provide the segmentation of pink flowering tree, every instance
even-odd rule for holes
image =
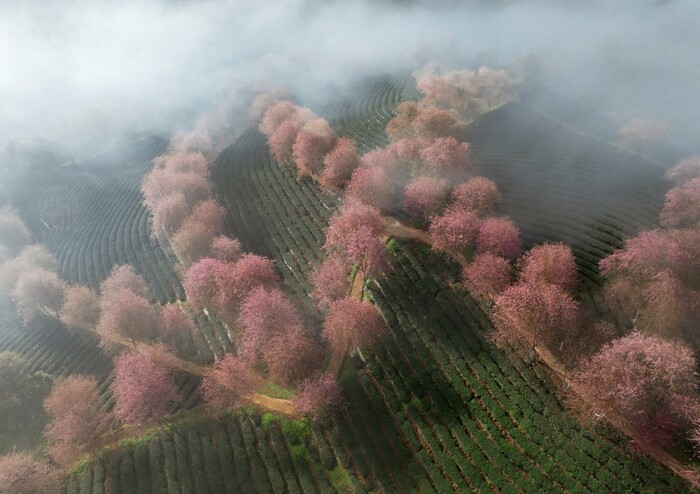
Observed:
[[[418,106],[416,102],[409,101],[400,103],[397,107],[396,110],[397,115],[386,125],[386,132],[390,139],[394,141],[400,139],[413,137],[412,125],[413,121],[419,113]]]
[[[172,304],[165,305],[160,313],[160,324],[158,330],[159,339],[169,348],[177,353],[186,354],[192,350],[192,336],[196,330],[194,324],[186,314],[177,306]]]
[[[357,153],[354,142],[348,138],[339,138],[336,142],[334,148],[324,157],[324,168],[319,180],[322,187],[333,189],[342,189],[350,178],[353,172],[360,164],[360,159]]]
[[[226,409],[239,406],[245,400],[251,396],[262,383],[262,379],[250,370],[243,361],[232,355],[228,354],[218,361],[204,376],[201,387],[203,397],[210,411],[218,413]]]
[[[570,292],[577,284],[577,269],[574,256],[570,247],[562,243],[546,243],[537,246],[526,252],[521,261],[520,281],[531,284],[552,284]]]
[[[323,338],[329,342],[334,352],[339,352],[343,353],[354,350],[367,351],[377,342],[383,333],[387,331],[387,325],[376,307],[369,302],[361,301],[351,297],[345,297],[332,303],[322,331]]]
[[[493,319],[495,330],[492,336],[493,341],[498,345],[517,343],[530,350],[539,345],[543,345],[552,350],[560,349],[569,342],[578,325],[579,307],[576,301],[557,285],[539,285],[527,283],[519,283],[508,288],[495,299]]]
[[[362,226],[355,230],[353,235],[350,236],[346,245],[345,256],[348,262],[354,266],[364,277],[364,283],[366,286],[368,279],[383,275],[389,270],[389,266],[386,256],[386,250],[384,242],[372,232],[371,228],[367,226]]]
[[[96,293],[88,287],[80,286],[73,286],[66,289],[63,305],[60,310],[60,318],[67,327],[85,330],[94,331],[100,318],[100,306],[99,299]]]
[[[494,182],[484,177],[474,177],[454,188],[452,195],[452,209],[461,209],[472,212],[477,215],[482,216],[492,211],[495,205],[500,202],[502,198]]]
[[[76,375],[56,381],[49,395],[44,402],[44,407],[49,417],[49,421],[43,433],[47,441],[49,454],[59,464],[66,467],[70,466],[86,453],[91,451],[97,444],[97,440],[110,429],[111,416],[102,410],[102,404],[98,393],[97,382],[94,378]]]
[[[412,137],[431,139],[446,138],[448,137],[457,138],[461,137],[465,129],[465,125],[459,118],[456,112],[451,110],[444,110],[431,107],[421,109],[411,123]]]
[[[229,321],[235,321],[239,305],[250,292],[257,288],[271,289],[277,284],[277,278],[273,261],[265,257],[252,254],[245,254],[236,263],[223,263],[215,276],[217,291],[215,298],[217,312]]]
[[[332,149],[335,143],[336,137],[334,132],[326,120],[318,118],[307,122],[298,133],[292,149],[293,158],[300,172],[305,173],[316,174],[322,171],[324,158]]]
[[[422,176],[412,181],[405,189],[403,203],[403,209],[412,219],[427,222],[430,217],[438,214],[444,205],[447,192],[447,185],[446,181],[433,178],[432,177]]]
[[[677,433],[678,417],[674,417],[674,403],[680,398],[697,399],[698,381],[696,369],[697,364],[693,351],[682,344],[635,332],[609,344],[583,364],[575,376],[575,381],[593,401],[596,410],[615,422],[630,426],[636,431],[637,439],[642,438],[641,446],[643,450],[652,451],[658,448],[660,438],[672,436]],[[660,429],[659,418],[664,418],[665,425]],[[655,435],[658,441],[643,441]]]
[[[213,239],[211,246],[211,251],[214,258],[223,262],[235,262],[243,256],[244,252],[243,246],[239,240],[221,235]]]
[[[491,300],[505,290],[510,284],[512,279],[511,270],[511,266],[508,260],[491,253],[485,253],[476,256],[472,263],[465,267],[462,274],[464,281],[470,292],[474,297],[485,300]]]
[[[383,231],[383,226],[381,214],[377,208],[362,203],[358,201],[348,201],[341,206],[331,218],[329,224],[326,234],[326,240],[324,248],[330,251],[337,250],[342,252],[349,241],[350,237],[354,235],[355,231],[361,227],[365,227],[369,229],[373,235],[379,237]]]
[[[295,412],[302,415],[309,415],[313,420],[322,421],[343,405],[343,401],[342,390],[334,377],[328,374],[317,374],[302,382],[299,388],[299,393],[293,401]]]
[[[100,291],[104,300],[108,300],[113,293],[119,292],[125,289],[132,291],[136,295],[145,298],[149,296],[149,290],[147,284],[141,276],[137,275],[131,265],[115,265],[108,278],[104,280],[100,286]]]
[[[60,318],[60,310],[64,300],[66,285],[56,273],[40,268],[36,268],[22,273],[19,277],[12,291],[12,298],[16,308],[25,325],[32,321],[39,313],[51,317]]]
[[[269,137],[286,121],[292,120],[296,122],[299,118],[299,109],[295,105],[288,101],[283,101],[270,106],[265,112],[263,118],[260,124],[259,129],[262,133]]]
[[[695,178],[679,186],[673,188],[666,194],[664,206],[660,216],[661,225],[668,228],[689,228],[696,227],[700,222],[700,178]]]
[[[0,478],[2,482],[0,492],[10,494],[53,494],[61,491],[61,474],[57,469],[44,460],[34,458],[28,454],[14,452],[0,457]]]
[[[224,231],[225,209],[213,200],[206,200],[197,204],[190,214],[183,222],[177,233],[173,236],[172,244],[176,251],[187,255],[190,260],[195,261],[210,254],[213,239]]]
[[[116,399],[115,413],[122,422],[132,426],[141,426],[149,423],[167,414],[170,408],[181,399],[172,377],[162,370],[145,355],[137,352],[131,352],[120,355],[115,362],[115,377],[111,387],[113,393]]]
[[[191,172],[183,173],[179,173],[165,169],[159,168],[153,170],[146,176],[142,185],[142,191],[144,195],[144,201],[147,207],[153,211],[164,198],[173,194],[181,193],[190,207],[201,201],[211,198],[211,185],[206,176]]]
[[[435,216],[431,218],[429,229],[430,238],[433,250],[450,254],[458,253],[474,245],[479,230],[480,222],[477,216],[470,212],[462,210],[449,210],[440,216]]]
[[[16,254],[26,245],[31,241],[31,233],[17,212],[9,207],[0,208],[0,243],[7,247],[11,253]]]
[[[54,256],[43,246],[37,244],[33,244],[23,248],[17,256],[13,259],[9,259],[0,265],[0,293],[9,295],[19,279],[21,274],[30,270],[41,269],[52,271],[56,268],[57,262]]]
[[[123,340],[129,341],[134,344],[138,341],[150,340],[157,335],[159,324],[159,318],[158,313],[145,298],[139,296],[129,289],[123,289],[115,291],[110,290],[107,295],[103,294],[101,298],[101,315],[96,330],[102,339],[104,347],[110,347]]]
[[[164,169],[176,173],[194,173],[206,177],[208,174],[208,165],[205,157],[200,151],[191,151],[177,150],[172,152],[158,156],[153,161],[154,167]]]
[[[289,119],[281,123],[276,129],[268,138],[268,143],[272,156],[280,163],[290,163],[293,158],[293,146],[301,129],[301,125],[297,120]]]
[[[667,179],[672,181],[678,185],[681,185],[695,178],[700,178],[700,156],[693,156],[683,160],[667,171],[666,176]]]
[[[450,176],[456,172],[460,171],[468,174],[472,173],[474,167],[470,157],[469,144],[458,141],[455,137],[436,138],[431,145],[421,150],[420,155],[427,169],[439,176]]]
[[[617,134],[617,142],[621,145],[639,152],[649,152],[653,147],[668,131],[668,124],[663,122],[640,118],[636,118],[631,120],[624,126],[620,128]]]
[[[348,295],[349,285],[349,270],[347,264],[342,260],[335,256],[329,256],[323,262],[319,268],[312,273],[310,282],[313,288],[312,296],[319,307],[323,310],[327,310],[332,302]]]
[[[476,250],[477,254],[490,253],[512,260],[518,259],[522,251],[519,230],[511,220],[507,218],[487,218],[480,225],[476,241]]]
[[[223,269],[224,263],[219,260],[211,258],[202,258],[187,269],[183,282],[183,286],[188,300],[195,308],[203,308],[213,304],[218,291],[216,280],[217,273]]]
[[[154,233],[158,233],[164,230],[167,234],[171,234],[178,230],[181,224],[190,213],[190,208],[183,193],[177,192],[166,196],[161,199],[155,204],[151,210],[152,216],[152,229]]]
[[[320,347],[303,326],[293,326],[289,325],[281,332],[271,337],[269,341],[262,347],[262,359],[265,364],[269,378],[286,386],[295,385],[320,368],[323,358],[323,354]]]
[[[394,166],[403,168],[410,171],[412,176],[418,176],[423,165],[423,163],[420,152],[431,144],[430,139],[414,138],[403,138],[395,141],[385,148],[386,152],[391,156],[391,160],[397,162]]]
[[[385,211],[390,210],[396,198],[395,184],[391,179],[386,169],[378,167],[369,168],[361,167],[354,170],[346,189],[346,193],[347,197],[361,201]]]
[[[301,318],[294,306],[286,299],[280,290],[260,287],[251,291],[244,299],[240,309],[239,323],[243,330],[241,354],[245,360],[253,364],[258,363],[265,347],[271,339],[283,333],[290,327],[297,327],[302,325]]]

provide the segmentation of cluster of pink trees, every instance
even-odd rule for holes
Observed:
[[[279,163],[289,163],[293,161],[301,175],[325,176],[323,182],[330,186],[343,181],[348,172],[347,168],[353,166],[353,162],[357,159],[352,142],[348,140],[339,140],[327,121],[314,114],[311,110],[294,105],[287,100],[268,107],[258,128],[267,137],[271,152]],[[326,174],[323,167],[327,167],[331,170]]]
[[[612,422],[632,429],[636,444],[642,452],[653,453],[689,444],[697,447],[700,428],[700,403],[698,396],[697,362],[693,351],[682,344],[637,332],[633,332],[608,344],[598,353],[583,363],[575,375],[574,380],[592,403],[595,414],[606,416]]]
[[[700,233],[697,214],[699,199],[700,162],[696,156],[683,161],[667,172],[667,177],[679,184],[667,193],[665,205],[660,217],[662,226],[666,228],[643,232],[637,236],[626,241],[624,248],[614,252],[600,262],[601,273],[605,279],[604,293],[606,300],[620,317],[626,326],[657,335],[683,339],[694,348],[698,348],[700,341],[696,334],[696,322],[700,312]]]
[[[566,355],[579,333],[579,323],[580,311],[579,304],[569,293],[576,283],[577,277],[577,270],[574,257],[570,248],[563,244],[543,244],[533,248],[525,254],[519,264],[520,269],[518,283],[507,287],[494,299],[493,320],[495,330],[492,335],[492,340],[499,345],[509,345],[515,343],[532,351],[538,345],[542,345],[560,355]],[[490,267],[494,263],[492,259],[482,269],[488,273],[486,267],[494,271],[498,271],[498,266]]]
[[[469,251],[480,255],[490,253],[512,261],[520,256],[521,250],[520,233],[512,221],[506,218],[486,217],[501,197],[494,183],[483,177],[475,177],[455,187],[452,193],[452,200],[447,209],[441,214],[430,217],[429,232],[433,249],[437,251],[453,255]]]
[[[424,72],[416,76],[418,89],[423,93],[425,102],[437,108],[452,110],[456,111],[464,121],[468,121],[501,104],[505,103],[509,98],[512,84],[510,77],[505,71],[482,66],[477,71],[465,70],[453,71],[442,74],[437,74],[433,72]]]
[[[36,459],[25,453],[11,453],[0,457],[0,478],[3,482],[0,486],[0,493],[5,494],[52,494],[61,490],[61,479],[58,470],[44,460]]]
[[[154,168],[145,178],[142,186],[145,202],[152,214],[152,228],[155,235],[164,235],[171,240],[172,246],[181,257],[193,262],[209,254],[213,239],[224,231],[225,210],[212,199],[212,189],[208,179],[208,168],[205,156],[200,152],[190,152],[171,149],[168,153],[160,156],[154,160]]]

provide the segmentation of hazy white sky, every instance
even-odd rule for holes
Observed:
[[[541,58],[549,78],[578,96],[594,99],[604,94],[619,102],[621,111],[693,122],[700,107],[697,96],[700,2],[679,0],[660,6],[633,0],[580,2],[586,5],[563,8],[559,2],[522,2],[497,10],[482,11],[470,7],[450,8],[393,6],[384,2],[352,0],[329,2],[305,0],[214,0],[194,2],[166,2],[157,0],[69,1],[18,0],[0,3],[0,140],[38,135],[61,141],[96,131],[167,130],[187,121],[235,88],[241,90],[271,83],[283,84],[302,97],[310,98],[330,88],[340,88],[353,77],[395,69],[412,69],[428,61],[469,59],[480,55],[505,62],[518,54],[533,53]]]

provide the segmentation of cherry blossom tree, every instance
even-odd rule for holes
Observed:
[[[183,286],[188,300],[194,307],[203,308],[213,304],[218,291],[216,279],[218,273],[223,269],[224,265],[222,261],[211,258],[203,258],[192,265],[186,272],[183,282]]]
[[[64,300],[66,285],[55,273],[39,268],[23,272],[20,276],[12,291],[13,302],[25,325],[32,321],[37,315],[42,314],[52,317],[59,318],[59,312]]]
[[[324,158],[324,169],[318,181],[323,187],[339,189],[343,187],[350,178],[353,172],[360,165],[360,159],[357,154],[354,142],[348,138],[339,138],[334,147]]]
[[[474,177],[454,188],[452,195],[452,208],[470,211],[480,216],[482,216],[492,211],[495,205],[503,199],[494,182],[484,177]]]
[[[330,306],[329,312],[323,326],[322,335],[330,344],[335,352],[346,352],[356,349],[362,351],[369,350],[379,339],[388,328],[386,323],[375,306],[368,302],[346,297],[333,302]]]
[[[262,359],[267,369],[268,374],[271,379],[284,385],[293,385],[298,383],[320,367],[323,359],[323,354],[320,347],[311,337],[306,329],[302,326],[287,325],[279,334],[272,336],[262,348]]]
[[[562,243],[546,243],[537,246],[526,252],[521,261],[520,281],[531,284],[552,284],[560,287],[566,291],[571,291],[577,284],[577,269],[574,256],[570,247]]]
[[[160,315],[159,338],[164,343],[172,350],[176,352],[185,354],[192,349],[192,336],[196,330],[194,324],[186,314],[177,306],[172,304],[168,304],[161,310]]]
[[[24,222],[15,210],[8,207],[0,208],[0,242],[10,250],[13,254],[17,254],[21,249],[31,241],[31,234]]]
[[[430,223],[429,232],[432,248],[436,251],[454,254],[474,245],[480,226],[480,222],[477,216],[470,212],[462,210],[449,210],[442,215],[432,217]]]
[[[67,327],[76,329],[94,331],[100,318],[100,306],[99,299],[96,293],[88,287],[82,286],[73,286],[66,289],[63,305],[60,310],[60,318]]]
[[[201,201],[205,200],[211,197],[211,185],[206,177],[193,172],[183,173],[178,173],[165,169],[159,168],[153,170],[146,176],[142,185],[142,191],[144,195],[144,202],[152,211],[156,209],[159,202],[168,196],[177,193],[182,193],[190,207]]]
[[[418,114],[411,123],[412,132],[414,137],[429,139],[434,139],[450,137],[455,138],[461,137],[465,129],[464,123],[460,121],[456,112],[451,110],[444,110],[428,107],[420,110]]]
[[[438,175],[447,175],[459,170],[469,172],[473,172],[473,164],[471,163],[469,147],[467,143],[460,142],[454,137],[436,138],[433,143],[429,146],[420,151],[420,155],[427,168]]]
[[[417,220],[428,221],[429,217],[433,216],[439,213],[444,204],[447,193],[447,182],[430,177],[424,176],[416,179],[407,186],[404,193],[403,205],[403,209],[412,219]]]
[[[675,227],[686,228],[696,227],[700,222],[700,178],[695,178],[680,186],[673,188],[666,194],[665,199],[664,207],[660,215],[661,225],[665,227]]]
[[[84,454],[90,451],[95,447],[100,436],[109,430],[111,419],[110,415],[102,410],[102,404],[98,393],[97,382],[94,378],[75,375],[70,377],[57,380],[44,403],[44,407],[50,419],[44,432],[48,445],[48,452],[55,461],[63,466],[69,467]]]
[[[53,494],[61,490],[60,472],[44,460],[36,459],[25,453],[14,452],[0,457],[0,494]]]
[[[138,296],[145,298],[149,296],[149,289],[144,279],[135,273],[132,265],[117,265],[113,267],[111,272],[107,279],[100,284],[100,292],[104,300],[109,300],[112,295],[125,289],[129,290]]]
[[[386,125],[386,132],[391,140],[397,140],[403,138],[408,138],[413,137],[412,124],[413,121],[419,113],[417,102],[407,101],[399,104],[396,109],[397,115]]]
[[[396,167],[400,166],[410,171],[412,176],[419,176],[423,163],[420,152],[431,144],[432,140],[419,138],[402,138],[393,142],[385,148],[386,152],[391,158],[392,162],[397,162],[392,166]]]
[[[248,369],[243,361],[232,355],[228,354],[218,361],[213,368],[209,370],[203,379],[201,387],[203,397],[208,407],[212,412],[217,413],[226,409],[239,406],[243,400],[251,396],[262,383],[262,379]]]
[[[331,151],[335,143],[336,137],[334,132],[326,120],[320,118],[307,122],[298,133],[292,149],[293,157],[297,166],[302,173],[307,171],[314,175],[322,170],[324,157]]]
[[[104,346],[109,347],[120,340],[135,342],[152,339],[157,335],[159,324],[158,314],[145,298],[141,297],[128,289],[110,290],[106,296],[103,292],[101,300],[102,312],[96,329],[103,341]]]
[[[157,233],[164,230],[166,233],[171,234],[178,230],[183,221],[190,213],[190,208],[183,193],[177,192],[164,197],[157,202],[151,210],[152,216],[152,230]]]
[[[244,252],[241,242],[237,239],[221,235],[213,239],[211,246],[212,254],[214,258],[223,262],[235,262],[243,256]]]
[[[287,300],[279,289],[259,287],[252,290],[244,299],[240,309],[239,323],[244,330],[242,340],[241,355],[249,362],[254,363],[258,362],[261,356],[261,352],[271,339],[280,334],[290,327],[297,327],[302,325],[301,318],[294,306]]]
[[[349,285],[349,271],[348,267],[344,261],[335,256],[329,256],[323,262],[319,268],[312,273],[310,282],[313,287],[312,296],[321,310],[327,310],[332,302],[348,295]]]
[[[115,414],[123,422],[132,426],[140,426],[153,421],[167,414],[171,406],[181,400],[173,379],[150,360],[146,355],[136,352],[127,352],[118,357],[115,362],[115,376],[111,388],[116,399]]]
[[[681,185],[690,180],[700,177],[700,156],[693,156],[683,160],[667,171],[666,178],[674,182],[678,185]]]
[[[519,231],[513,222],[508,218],[487,218],[481,223],[476,241],[476,250],[477,254],[490,253],[512,260],[518,259],[522,251]]]
[[[371,168],[361,167],[354,170],[350,180],[346,188],[346,195],[351,198],[356,199],[385,211],[390,209],[396,197],[396,192],[394,183],[385,169],[377,167]]]
[[[388,271],[389,267],[386,257],[386,250],[384,242],[372,232],[371,228],[367,226],[361,226],[349,237],[346,245],[345,256],[348,262],[355,266],[358,271],[364,275],[366,285],[368,278],[383,275]]]
[[[376,168],[384,169],[388,173],[392,172],[401,165],[401,161],[394,146],[389,146],[385,148],[378,148],[362,155],[360,159],[362,167],[371,169]]]
[[[57,262],[55,258],[45,247],[38,244],[34,244],[24,247],[14,259],[10,259],[4,262],[0,267],[0,293],[10,294],[12,290],[15,286],[21,274],[30,270],[41,269],[52,271],[57,267]]]
[[[301,124],[297,121],[293,119],[288,119],[281,123],[276,129],[268,138],[268,145],[273,156],[279,163],[288,163],[292,161],[293,157],[293,147],[301,128]]]
[[[269,107],[266,111],[259,127],[260,131],[268,137],[275,133],[279,126],[285,122],[290,120],[295,121],[299,121],[299,108],[288,101],[283,101]]]
[[[235,263],[223,263],[215,276],[217,291],[215,299],[218,313],[229,321],[235,320],[239,304],[256,288],[272,289],[276,284],[277,280],[273,261],[265,257],[252,254],[246,254]]]
[[[180,150],[158,156],[153,161],[155,167],[164,169],[176,173],[194,173],[206,177],[208,174],[208,165],[205,156],[199,151],[190,152]]]
[[[653,336],[646,336],[636,331],[608,344],[598,353],[584,363],[576,374],[574,380],[593,401],[595,408],[615,422],[629,425],[641,432],[648,427],[654,429],[660,414],[668,420],[672,420],[671,405],[678,397],[697,397],[698,381],[696,370],[697,363],[692,350],[684,345]]]
[[[326,418],[343,405],[343,401],[342,390],[334,377],[328,374],[317,374],[302,382],[299,388],[299,394],[294,398],[293,402],[296,413],[304,415],[309,415],[313,420],[320,421]]]
[[[375,237],[379,237],[383,231],[383,226],[381,214],[377,208],[358,201],[351,200],[342,205],[331,218],[329,224],[326,234],[326,241],[324,247],[327,251],[332,251],[336,250],[340,252],[344,251],[350,239],[360,227],[365,227],[369,229]]]
[[[480,67],[476,75],[476,89],[480,99],[484,101],[488,110],[499,104],[506,102],[509,99],[511,83],[510,77],[506,71],[494,69],[487,67]]]
[[[649,152],[653,147],[668,131],[668,123],[640,118],[636,118],[631,120],[624,126],[620,128],[617,134],[617,142],[621,145],[639,152]]]
[[[462,274],[465,282],[471,294],[477,298],[487,300],[491,300],[509,286],[511,282],[511,267],[508,260],[491,253],[485,253],[476,256],[472,263],[465,267]]]
[[[198,203],[191,213],[183,222],[179,230],[173,237],[172,243],[175,250],[181,253],[186,253],[190,260],[195,261],[210,254],[213,239],[217,236],[221,234],[224,229],[225,211],[219,204],[212,200],[207,200]]]
[[[552,350],[560,349],[569,342],[577,327],[579,311],[578,303],[559,286],[552,284],[543,284],[519,283],[508,288],[495,299],[493,319],[495,330],[491,337],[498,345],[516,342],[526,348],[532,349],[537,345],[544,345]]]

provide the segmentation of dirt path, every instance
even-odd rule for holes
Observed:
[[[167,353],[160,352],[155,350],[152,345],[140,342],[135,345],[125,341],[113,338],[112,342],[125,348],[134,349],[142,354],[146,355],[159,365],[165,368],[172,369],[198,376],[203,377],[209,369],[209,367],[199,365],[189,361],[181,359],[174,355]],[[242,398],[246,401],[284,415],[294,415],[293,403],[289,400],[274,398],[256,392],[256,393]]]

